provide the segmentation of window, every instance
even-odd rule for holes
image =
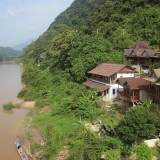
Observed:
[[[115,89],[113,89],[113,96],[115,93]]]

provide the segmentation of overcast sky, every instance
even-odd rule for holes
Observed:
[[[18,44],[22,43],[27,40],[34,38],[38,38],[40,34],[44,33],[47,30],[49,26],[60,13],[67,9],[71,4],[74,0],[0,0],[0,46],[7,47],[7,46],[11,47]]]

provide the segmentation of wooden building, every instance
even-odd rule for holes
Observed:
[[[150,65],[157,63],[160,63],[160,52],[159,50],[145,49],[125,49],[122,55],[122,57],[124,57],[131,63],[132,67],[136,68],[139,73],[140,71],[139,67],[141,67],[144,71],[144,72],[148,73],[149,64]]]
[[[129,101],[130,102],[134,105],[135,102],[137,102],[145,100],[150,97],[148,95],[146,92],[146,82],[143,78],[139,77],[140,78],[131,77],[133,78],[119,78],[116,82],[118,85],[123,87],[123,90],[122,88],[118,88],[117,93],[118,91],[118,97],[123,100]]]
[[[92,70],[87,73],[91,75],[91,80],[83,83],[86,86],[92,88],[94,87],[99,89],[100,91],[101,96],[104,97],[111,99],[116,98],[117,96],[117,94],[118,84],[115,83],[118,78],[123,77],[134,77],[134,69],[130,66],[126,64],[116,64],[106,63],[102,63],[102,64],[98,66]]]
[[[152,98],[150,99],[153,99],[155,103],[159,104],[160,106],[160,69],[154,69],[150,76],[146,78],[144,78],[146,81],[146,91]]]

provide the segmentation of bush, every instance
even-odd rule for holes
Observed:
[[[123,141],[128,144],[132,144],[132,143],[137,141],[140,138],[147,138],[156,133],[157,130],[155,126],[156,122],[155,115],[148,110],[142,106],[138,106],[134,108],[130,108],[127,112],[125,116],[121,119],[117,127],[118,133],[118,135],[122,141],[123,139]]]
[[[141,145],[137,147],[136,151],[138,160],[152,160],[152,152],[151,148],[148,147],[147,144],[143,143]]]
[[[13,108],[14,108],[14,104],[11,102],[7,102],[9,103],[3,104],[3,109],[8,110],[9,110]]]
[[[121,155],[120,150],[114,149],[116,150],[112,149],[111,150],[107,150],[105,157],[106,159],[113,160],[121,160]]]
[[[39,108],[43,107],[47,105],[46,100],[42,99],[37,99],[35,102],[35,107]]]

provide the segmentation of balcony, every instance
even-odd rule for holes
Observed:
[[[125,93],[123,89],[118,89],[117,92],[118,93],[120,98],[123,100],[128,100],[132,102],[138,102],[139,101],[139,97],[137,96],[130,95],[127,93]]]
[[[110,84],[110,80],[106,80],[105,78],[97,77],[93,77],[92,79],[96,81],[102,82],[108,84]],[[114,84],[116,82],[113,80],[111,80],[111,84]]]

